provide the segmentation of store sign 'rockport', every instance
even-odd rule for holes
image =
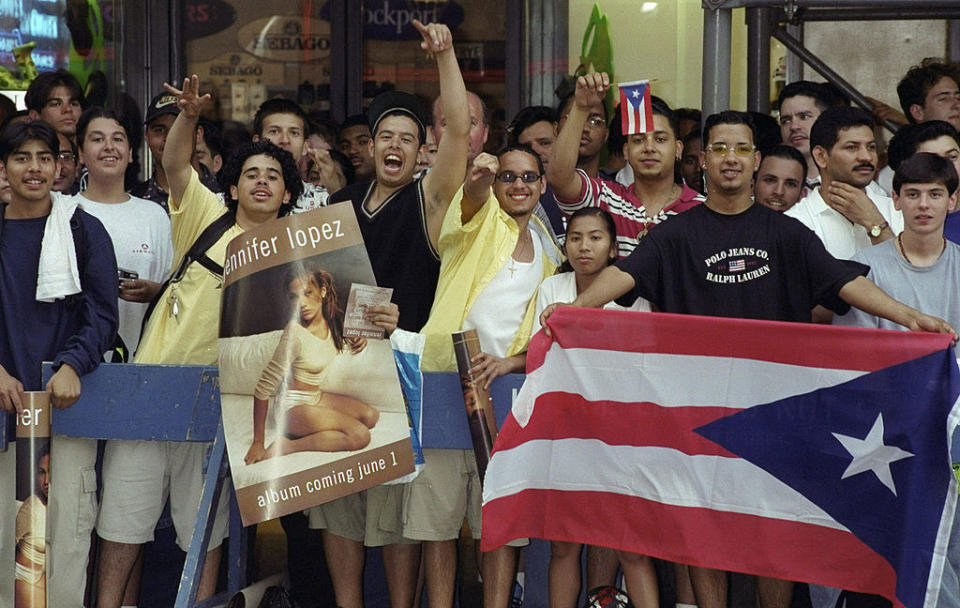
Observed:
[[[444,23],[453,31],[464,19],[463,8],[453,2],[435,3],[417,3],[413,9],[410,3],[403,0],[373,0],[365,4],[364,17],[364,34],[368,39],[399,40],[418,39],[420,35],[411,23],[416,19],[424,23]]]
[[[327,57],[330,53],[330,27],[328,22],[320,20],[295,16],[275,16],[256,20],[241,27],[238,33],[238,44],[248,52],[262,58],[275,61],[311,61]]]
[[[436,2],[420,0],[412,2],[408,0],[367,0],[364,4],[363,16],[364,24],[363,35],[366,40],[419,40],[421,37],[411,22],[416,19],[424,23],[444,23],[452,30],[463,22],[465,14],[463,8],[453,0]],[[320,18],[330,20],[330,3],[328,2],[321,7]]]

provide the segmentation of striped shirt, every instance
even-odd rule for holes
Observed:
[[[599,207],[609,212],[613,217],[617,232],[618,254],[621,259],[630,254],[645,234],[654,226],[705,201],[704,197],[684,184],[679,198],[665,206],[655,217],[650,217],[642,203],[634,193],[632,186],[625,186],[619,183],[599,178],[590,178],[584,171],[577,169],[578,173],[581,177],[581,193],[577,201],[565,201],[557,197],[558,206],[567,216],[584,207]]]

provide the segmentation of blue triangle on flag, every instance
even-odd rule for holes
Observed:
[[[650,84],[647,82],[639,82],[641,83],[630,85],[619,85],[620,90],[623,92],[623,96],[631,106],[635,108],[640,106],[644,99],[646,87]]]
[[[951,348],[864,375],[842,384],[756,406],[696,428],[695,432],[761,468],[804,495],[892,564],[898,575],[897,596],[906,606],[922,606],[941,517],[946,503],[951,471],[948,450],[947,418],[960,392],[960,375]],[[894,446],[913,455],[888,464],[896,494],[887,487],[872,469],[842,478],[853,458],[834,433],[864,440],[879,417],[883,416],[883,445]]]

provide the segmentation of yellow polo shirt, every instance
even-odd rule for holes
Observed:
[[[519,227],[514,219],[501,209],[492,191],[483,206],[467,223],[463,223],[461,205],[463,192],[461,188],[454,197],[445,215],[438,243],[441,265],[436,293],[429,319],[420,332],[426,336],[422,366],[425,371],[453,371],[457,369],[452,344],[451,334],[460,330],[477,297],[507,262],[515,249],[519,234]],[[530,227],[540,233],[543,250],[543,279],[554,274],[561,260],[561,253],[550,238],[548,230],[536,216],[530,216]],[[508,350],[509,356],[525,351],[529,342],[536,303],[535,294],[527,306],[523,321]]]
[[[162,294],[144,330],[134,361],[140,363],[216,365],[218,361],[218,342],[222,287],[221,280],[199,263],[193,263],[187,268],[181,281],[170,285]],[[202,185],[196,172],[192,171],[190,181],[175,211],[172,203],[170,216],[174,255],[173,269],[177,268],[185,255],[204,229],[224,213],[226,208],[214,193]],[[223,265],[228,242],[244,231],[235,223],[207,251],[207,256],[216,263]],[[171,294],[175,294],[178,301],[178,314],[176,318],[171,314]]]

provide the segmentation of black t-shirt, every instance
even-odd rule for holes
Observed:
[[[394,288],[392,300],[399,308],[399,328],[417,333],[427,321],[433,302],[439,275],[440,263],[439,255],[430,242],[426,225],[422,181],[418,179],[396,191],[376,210],[369,212],[364,208],[364,202],[373,190],[374,182],[349,185],[331,196],[328,204],[346,201],[352,202],[374,273],[378,285]]]
[[[784,321],[810,322],[813,305],[820,304],[841,315],[850,308],[837,294],[844,285],[858,276],[867,275],[869,266],[832,257],[815,234],[796,220],[760,205],[755,204],[738,215],[726,215],[715,212],[706,205],[699,205],[653,228],[630,256],[617,262],[617,267],[633,276],[636,286],[618,302],[631,302],[641,295],[664,312]]]

